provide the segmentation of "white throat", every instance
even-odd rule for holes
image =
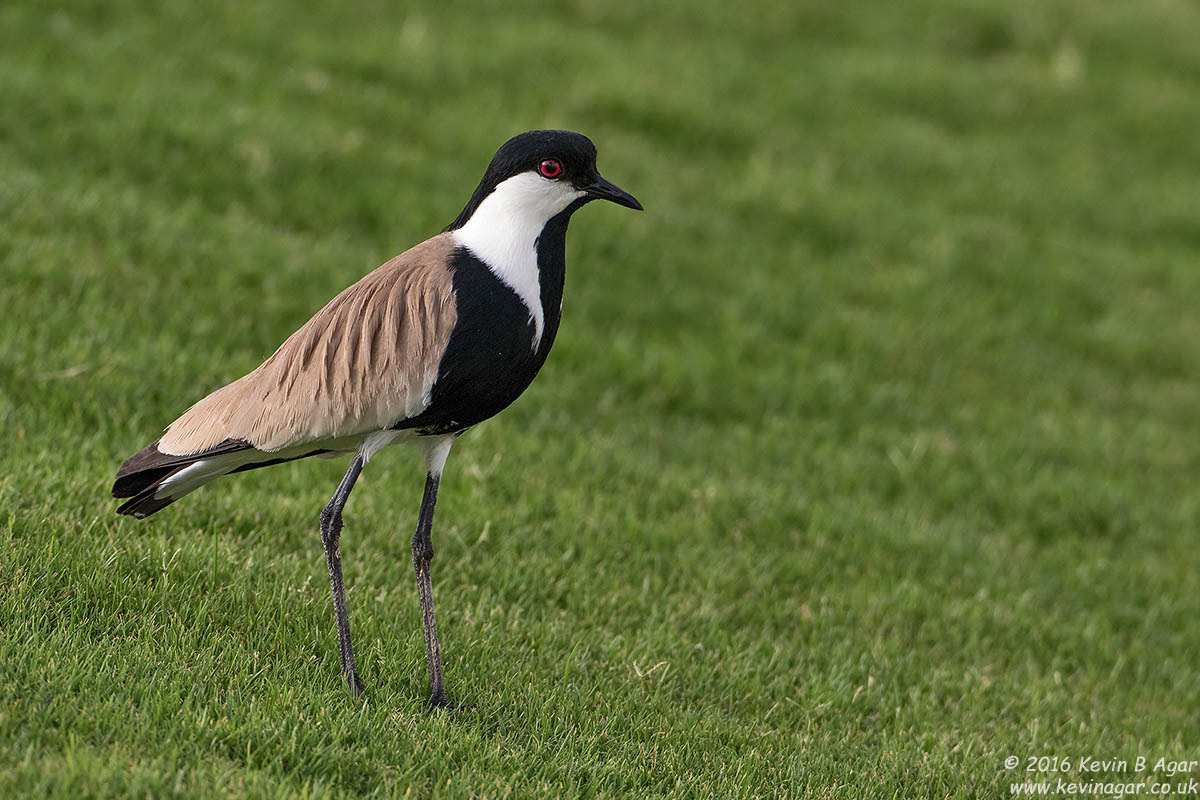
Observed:
[[[511,177],[500,183],[482,202],[467,222],[452,233],[457,243],[470,249],[497,277],[514,291],[529,310],[535,331],[531,346],[536,351],[542,336],[544,325],[544,314],[540,298],[540,276],[537,262],[536,243],[546,223],[585,193],[565,182],[548,180],[531,171]]]

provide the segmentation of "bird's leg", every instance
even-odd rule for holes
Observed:
[[[356,696],[361,694],[365,688],[358,675],[351,642],[348,613],[341,564],[339,541],[342,528],[342,510],[363,467],[363,458],[356,454],[330,502],[321,513],[321,535],[328,567],[335,611],[339,651],[342,671],[345,675],[351,692]]]
[[[431,538],[431,530],[440,475],[432,471],[428,473],[417,525],[412,541],[413,564],[416,573],[425,639],[430,680],[430,703],[437,708],[448,705],[444,689],[441,659],[436,624],[430,567],[434,554]]]

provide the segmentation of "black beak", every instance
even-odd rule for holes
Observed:
[[[639,201],[633,196],[597,174],[594,180],[585,190],[591,198],[608,200],[622,206],[640,211],[644,209]]]

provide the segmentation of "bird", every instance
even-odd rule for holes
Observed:
[[[594,143],[581,133],[562,130],[532,130],[512,137],[498,149],[465,207],[446,229],[388,261],[334,297],[253,371],[203,397],[163,430],[160,437],[125,460],[116,475],[111,495],[124,500],[116,513],[144,519],[221,476],[312,457],[351,457],[348,469],[318,520],[331,585],[341,672],[354,697],[366,691],[355,662],[341,561],[342,512],[363,468],[380,449],[396,443],[416,447],[425,459],[425,483],[411,548],[426,648],[431,706],[447,707],[431,577],[433,515],[442,474],[453,442],[467,430],[505,409],[528,387],[545,362],[560,326],[565,269],[565,237],[572,214],[595,199],[642,211],[642,203],[598,173]]]

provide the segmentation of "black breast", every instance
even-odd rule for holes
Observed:
[[[498,413],[514,401],[530,384],[545,361],[558,329],[563,287],[566,225],[569,211],[549,221],[538,242],[539,284],[544,317],[543,336],[536,351],[532,347],[535,328],[528,309],[519,296],[470,251],[459,247],[452,256],[453,286],[457,307],[457,323],[440,364],[429,407],[418,416],[400,422],[396,428],[417,429],[422,435],[459,432]]]

